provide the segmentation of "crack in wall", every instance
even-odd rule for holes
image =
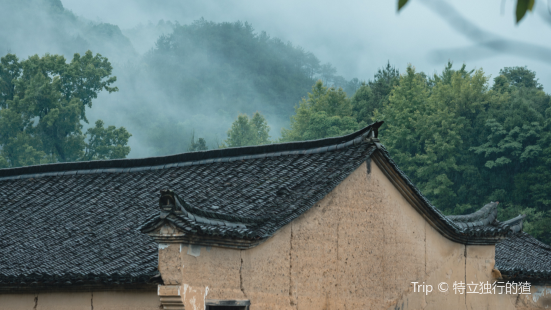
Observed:
[[[34,299],[34,304],[35,302],[33,309],[35,310],[37,309],[38,299],[38,294],[37,294]]]
[[[91,310],[95,309],[94,308],[93,303],[93,292],[91,292]]]
[[[426,220],[425,222],[424,229],[424,236],[425,254],[425,280],[428,284],[427,264],[427,233],[426,228],[428,224]],[[423,308],[424,310],[427,305],[427,296],[425,293],[424,300],[424,304]]]
[[[382,274],[386,276],[385,265],[385,259],[386,247],[385,249],[386,242],[385,225],[386,227],[385,218],[384,216],[381,227],[382,225],[383,250],[382,253],[382,260],[381,264],[382,268]],[[387,277],[383,277],[382,281],[383,286],[382,295],[382,303],[384,303],[386,299],[385,295],[386,281],[385,281]]]
[[[341,300],[339,298],[340,292],[340,288],[339,286],[341,282],[340,281],[340,273],[339,266],[340,268],[339,261],[339,233],[340,221],[340,217],[341,216],[339,216],[337,220],[337,231],[336,254],[336,264],[337,284],[337,288],[336,290],[337,300]],[[346,301],[344,304],[346,310]],[[339,209],[340,212],[340,210],[340,207]],[[340,213],[339,211],[339,214],[340,215]]]
[[[290,238],[289,261],[289,296],[290,306],[293,307],[298,308],[298,304],[295,300],[293,293],[293,288],[294,284],[292,276],[292,256],[293,244],[292,246],[293,238],[293,225],[294,224],[290,223],[291,227]]]
[[[467,245],[464,245],[465,249],[464,251],[465,267],[465,289],[467,289]],[[465,290],[465,309],[467,309],[466,299],[467,293]]]
[[[243,283],[243,274],[242,276],[243,261],[242,254],[243,250],[240,250],[240,260],[241,262],[239,271],[240,281],[240,289],[242,292],[245,298],[247,298],[247,295],[246,295]]]

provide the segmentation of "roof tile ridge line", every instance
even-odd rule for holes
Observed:
[[[536,246],[540,248],[551,252],[551,245],[549,245],[537,239],[531,235],[525,232],[524,233],[534,239],[530,240],[521,239],[525,242],[529,242],[531,244]],[[536,240],[536,242],[532,241],[535,240]]]
[[[228,157],[223,157],[214,159],[192,160],[185,161],[153,166],[141,166],[129,168],[119,168],[115,167],[109,168],[89,169],[73,170],[53,172],[32,173],[2,177],[0,175],[0,181],[6,180],[35,178],[47,176],[58,176],[65,175],[68,171],[75,172],[70,175],[94,174],[97,173],[116,173],[137,172],[151,170],[166,169],[176,167],[190,166],[208,164],[218,162],[228,162],[238,160],[253,159],[292,155],[304,155],[322,153],[344,149],[362,143],[372,130],[369,130],[352,140],[340,143],[322,147],[317,147],[305,149],[299,149],[291,151],[279,151],[250,155],[239,155]],[[12,169],[29,168],[27,167],[21,167],[19,168],[9,168]],[[304,142],[318,141],[320,140],[311,140]],[[193,153],[183,153],[179,155],[188,154]],[[77,162],[80,163],[91,163],[89,162]],[[67,164],[77,164],[75,163],[64,163]],[[39,166],[28,166],[31,167],[41,167]],[[262,147],[262,145],[252,147]]]
[[[261,224],[274,217],[272,216],[266,216],[257,218],[247,217],[241,217],[230,214],[224,214],[212,211],[204,210],[192,206],[187,203],[175,193],[174,194],[175,198],[179,200],[184,209],[188,212],[199,216],[204,217],[209,220],[218,221],[227,221],[232,223],[253,224]]]
[[[524,221],[524,220],[526,216],[525,214],[515,217],[500,223],[502,224],[514,233],[517,233],[523,231]]]
[[[164,156],[132,159],[118,159],[80,162],[71,162],[37,165],[21,167],[0,169],[0,180],[17,179],[21,176],[28,178],[36,176],[42,176],[46,173],[58,176],[68,171],[80,171],[82,175],[91,171],[112,169],[114,170],[118,169],[127,170],[122,172],[129,172],[134,168],[137,170],[162,169],[170,165],[186,163],[202,163],[224,161],[237,158],[249,156],[250,157],[270,154],[285,153],[281,155],[288,155],[291,153],[309,154],[318,152],[306,152],[318,149],[327,148],[337,149],[357,144],[359,140],[363,140],[372,129],[377,129],[384,123],[380,121],[369,125],[353,133],[343,136],[313,140],[289,142],[254,146],[250,146],[183,153]]]
[[[397,171],[401,178],[403,178],[405,182],[425,205],[441,219],[453,228],[458,232],[463,232],[466,230],[460,227],[454,222],[445,215],[428,200],[414,184],[409,178],[399,167],[395,161],[391,158],[389,153],[382,143],[376,143],[377,148],[393,168]]]

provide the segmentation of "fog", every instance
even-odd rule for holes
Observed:
[[[458,31],[446,21],[447,16],[441,16],[430,8],[431,1],[411,0],[399,14],[396,10],[396,1],[380,1],[360,0],[339,2],[335,1],[292,1],[288,0],[274,1],[233,0],[225,1],[204,0],[198,1],[180,1],[170,0],[159,3],[143,0],[122,0],[115,2],[104,0],[85,2],[74,0],[65,0],[63,5],[78,15],[119,25],[124,30],[150,21],[155,22],[161,19],[175,21],[185,24],[202,17],[216,22],[241,20],[250,22],[259,31],[265,31],[271,35],[294,43],[312,52],[323,62],[330,62],[337,68],[338,73],[349,79],[355,77],[362,79],[371,79],[377,69],[388,61],[400,68],[405,68],[409,62],[419,70],[429,73],[441,71],[448,59],[457,64],[465,63],[471,68],[483,68],[485,72],[494,76],[505,66],[527,66],[538,73],[541,82],[548,90],[551,86],[551,75],[545,73],[550,67],[551,61],[544,63],[526,58],[475,47],[473,40]],[[499,37],[551,48],[551,41],[547,40],[551,33],[551,25],[540,16],[541,11],[549,15],[546,1],[536,1],[535,12],[528,13],[518,26],[514,23],[515,0],[495,0],[487,1],[463,0],[459,1],[448,1],[461,14],[480,28]],[[459,53],[456,49],[467,49],[468,53]]]
[[[247,89],[248,95],[239,98],[240,105],[229,110],[214,97],[200,96],[194,101],[181,99],[176,91],[163,89],[153,82],[143,60],[161,35],[170,35],[174,26],[190,24],[199,19],[216,22],[231,22],[240,21],[250,23],[257,33],[264,31],[270,36],[292,44],[312,53],[323,63],[331,63],[345,79],[369,80],[387,62],[403,71],[409,63],[428,74],[441,71],[449,60],[458,66],[465,63],[469,69],[483,68],[486,73],[495,77],[503,67],[526,66],[536,72],[546,91],[551,90],[550,57],[551,41],[545,40],[551,32],[548,9],[543,1],[537,1],[535,12],[529,13],[517,26],[514,21],[514,1],[495,0],[482,2],[469,0],[448,2],[457,12],[443,10],[436,2],[427,0],[412,0],[400,13],[396,13],[396,1],[347,1],[343,3],[332,1],[253,1],[245,0],[215,1],[211,0],[191,1],[168,0],[157,2],[142,0],[94,1],[61,0],[67,17],[60,22],[49,20],[47,16],[33,9],[11,16],[8,9],[0,14],[4,30],[0,32],[2,55],[9,51],[17,54],[20,59],[33,54],[60,53],[70,59],[73,52],[83,53],[87,49],[101,53],[112,62],[120,91],[112,94],[101,93],[86,114],[92,125],[97,119],[103,119],[107,125],[125,126],[133,135],[129,144],[132,149],[129,157],[161,155],[184,151],[192,133],[207,139],[210,147],[216,147],[225,137],[225,133],[239,112],[250,114],[259,109],[268,119],[272,138],[278,138],[282,126],[287,126],[292,111],[286,110],[279,111],[264,103],[262,97],[246,78],[241,78],[239,89]],[[28,27],[16,28],[12,33],[5,30],[11,18],[24,18],[29,20]],[[164,139],[172,141],[170,146],[155,146],[155,142]],[[204,70],[206,65],[197,60],[196,70]],[[242,76],[237,73],[228,77],[235,80]],[[27,0],[39,7],[40,0]],[[456,16],[464,16],[471,24],[462,21]]]

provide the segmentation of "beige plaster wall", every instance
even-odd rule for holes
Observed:
[[[495,262],[494,246],[467,246],[450,241],[435,230],[405,200],[376,165],[372,164],[369,175],[365,162],[336,188],[310,210],[282,229],[264,243],[252,249],[240,250],[201,247],[199,255],[188,246],[174,244],[159,250],[162,278],[182,286],[181,295],[186,309],[202,310],[206,299],[251,300],[251,309],[501,309],[532,308],[537,304],[530,300],[531,295],[513,296],[455,294],[452,289],[454,281],[463,283],[493,281],[492,272]],[[414,292],[413,282],[433,285],[432,293]],[[449,283],[448,293],[437,292],[437,285],[442,282]],[[540,301],[548,297],[544,289]]]
[[[48,293],[26,294],[0,294],[0,310],[92,310],[158,310],[160,306],[160,302],[156,291],[147,292],[141,291],[114,291],[112,292],[70,292]]]

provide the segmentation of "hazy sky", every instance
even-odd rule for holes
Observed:
[[[250,22],[257,31],[266,31],[269,35],[283,39],[314,53],[323,62],[330,62],[338,69],[338,73],[348,79],[355,77],[364,80],[372,78],[374,73],[388,61],[403,71],[409,62],[419,70],[428,73],[440,72],[449,58],[458,66],[465,62],[469,68],[482,68],[494,77],[505,66],[526,66],[536,72],[546,91],[551,92],[551,54],[544,50],[538,54],[536,48],[513,42],[509,47],[516,54],[498,53],[476,45],[473,40],[461,33],[448,22],[452,16],[434,12],[429,0],[411,0],[401,13],[396,12],[396,1],[387,0],[383,1],[363,0],[344,1],[282,0],[275,1],[245,0],[212,0],[186,1],[166,0],[160,1],[138,0],[98,0],[92,1],[62,0],[65,7],[75,13],[88,19],[116,24],[123,28],[131,28],[141,23],[156,22],[161,19],[175,21],[185,24],[202,17],[208,20],[217,22],[238,20]],[[516,0],[463,0],[447,2],[472,23],[487,32],[483,38],[489,40],[502,38],[540,46],[551,50],[551,22],[544,19],[542,15],[548,14],[547,1],[537,0],[534,14],[530,12],[518,26],[514,22],[514,7]],[[547,63],[540,59],[548,57]],[[524,57],[514,55],[529,55]]]

